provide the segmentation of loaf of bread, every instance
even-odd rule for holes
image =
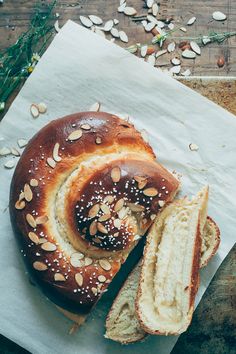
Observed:
[[[194,199],[190,200],[186,198],[174,202],[167,206],[159,216],[148,235],[142,264],[138,290],[136,301],[136,310],[138,318],[142,328],[147,332],[151,334],[172,335],[176,335],[185,331],[189,325],[192,317],[195,297],[199,286],[199,276],[200,258],[203,228],[206,222],[208,194],[208,188],[204,188]]]
[[[123,344],[139,341],[145,338],[147,334],[142,328],[138,320],[135,309],[135,301],[137,294],[139,280],[141,269],[141,260],[132,271],[117,295],[109,312],[106,321],[106,332],[105,337]],[[200,267],[204,267],[214,255],[218,248],[220,241],[220,231],[216,223],[208,216],[203,232]]]
[[[22,155],[15,170],[11,185],[10,200],[11,222],[30,275],[34,281],[51,301],[55,303],[67,316],[74,319],[77,323],[81,323],[106,289],[142,235],[147,231],[162,206],[173,199],[179,187],[179,181],[155,160],[155,156],[152,149],[133,125],[111,114],[100,112],[86,112],[75,114],[53,121],[43,128],[32,138]]]

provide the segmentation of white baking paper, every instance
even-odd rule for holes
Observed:
[[[101,101],[103,111],[130,114],[137,128],[146,130],[151,144],[161,162],[168,168],[182,173],[182,193],[190,195],[196,192],[207,182],[210,186],[209,213],[220,226],[222,237],[220,249],[207,268],[201,271],[201,286],[197,297],[198,302],[220,264],[235,242],[236,178],[236,119],[233,115],[166,75],[112,43],[70,21],[69,21],[57,35],[13,103],[0,125],[0,146],[15,146],[18,138],[29,138],[50,120],[78,111],[86,111],[95,101]],[[4,169],[3,165],[9,157],[0,160],[0,235],[1,239],[0,256],[1,279],[0,286],[0,332],[31,352],[41,354],[71,353],[88,354],[142,354],[168,354],[178,337],[166,337],[150,336],[144,343],[122,346],[104,338],[104,321],[110,305],[109,298],[104,296],[81,329],[75,335],[67,335],[71,322],[58,312],[39,290],[30,284],[24,270],[23,263],[12,232],[7,208],[10,182],[13,171]],[[30,113],[30,103],[43,101],[47,104],[48,112],[35,120]],[[190,142],[199,145],[199,151],[189,151]]]

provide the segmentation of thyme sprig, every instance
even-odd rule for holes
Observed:
[[[30,22],[28,30],[25,33],[21,34],[17,41],[12,45],[0,53],[0,112],[4,110],[6,102],[9,97],[16,88],[18,86],[31,74],[41,57],[47,46],[49,41],[54,33],[54,24],[52,20],[54,17],[52,13],[57,0],[53,0],[52,2],[43,6],[37,5],[36,6],[34,14]]]

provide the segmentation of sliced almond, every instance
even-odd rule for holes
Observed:
[[[46,238],[40,238],[39,240],[39,244],[42,244],[48,242]]]
[[[99,17],[94,15],[90,15],[88,16],[89,18],[93,23],[93,24],[97,25],[101,25],[103,22],[103,20]]]
[[[90,235],[92,236],[96,234],[97,232],[97,222],[95,220],[90,224],[89,231]]]
[[[118,228],[119,230],[120,228],[122,223],[120,219],[115,219],[114,222],[114,227]]]
[[[60,145],[61,144],[57,143],[54,145],[53,152],[53,157],[54,161],[59,162],[63,159],[59,156],[59,149]]]
[[[176,46],[175,47],[175,42],[172,42],[168,44],[167,51],[170,53],[174,51]]]
[[[118,29],[113,27],[110,32],[113,37],[115,38],[119,38],[119,31],[117,30]]]
[[[0,156],[6,156],[10,154],[11,154],[11,149],[7,148],[8,147],[4,147],[0,149]]]
[[[37,226],[36,222],[34,218],[31,214],[27,213],[29,214],[26,214],[26,220],[28,223],[32,228],[36,228]]]
[[[152,12],[153,16],[157,16],[159,9],[159,7],[157,3],[154,3],[152,6]]]
[[[227,16],[223,13],[219,11],[215,11],[214,13],[213,11],[212,18],[217,21],[222,21],[226,20]]]
[[[93,261],[91,258],[87,257],[86,256],[84,260],[85,266],[89,266],[90,265],[94,262]]]
[[[98,261],[100,266],[105,270],[107,271],[111,269],[111,265],[109,261],[105,259],[99,259],[99,261]]]
[[[39,186],[38,185],[38,180],[36,179],[31,179],[30,182],[30,186],[35,187]]]
[[[12,147],[14,148],[11,148],[11,154],[18,157],[19,155],[20,157],[20,153],[16,148]]]
[[[53,243],[50,242],[46,242],[42,244],[41,247],[43,250],[51,252],[51,251],[55,251],[57,248],[57,246]]]
[[[185,49],[182,53],[182,55],[183,57],[188,59],[192,59],[196,58],[196,53],[194,51],[187,49]]]
[[[81,267],[83,265],[83,261],[81,260],[85,257],[84,256],[83,254],[79,252],[76,252],[72,254],[70,258],[70,262],[73,267]]]
[[[93,287],[92,286],[91,290],[95,296],[96,294],[97,296],[98,292],[97,288]]]
[[[110,209],[109,206],[103,203],[100,205],[100,207],[103,212],[103,213],[108,214],[110,213]]]
[[[8,160],[4,165],[5,168],[10,169],[14,167],[15,165],[15,161],[13,160]]]
[[[101,137],[97,136],[95,140],[96,144],[98,145],[102,143],[102,141]]]
[[[33,268],[39,271],[44,271],[48,269],[47,265],[42,262],[39,261],[35,261],[33,264]]]
[[[128,16],[133,16],[137,14],[137,10],[136,12],[135,8],[127,6],[124,8],[124,14]]]
[[[15,207],[17,210],[21,210],[24,209],[25,205],[26,205],[24,200],[19,200],[15,203]]]
[[[35,118],[37,118],[39,116],[39,112],[38,108],[36,104],[31,104],[30,109],[31,115]]]
[[[49,219],[47,215],[42,215],[44,216],[40,216],[36,218],[36,221],[37,225],[46,223]]]
[[[84,16],[80,16],[80,20],[83,25],[84,26],[88,28],[92,27],[93,23],[94,22],[90,21],[92,20]]]
[[[25,147],[28,143],[29,142],[25,139],[18,139],[17,143],[20,148],[21,148]]]
[[[128,208],[129,207],[131,211],[136,212],[140,212],[144,211],[145,207],[144,209],[144,206],[138,204],[132,203],[127,203]]]
[[[92,218],[96,217],[100,209],[100,205],[98,204],[94,204],[96,205],[93,205],[90,209],[88,214],[89,218]]]
[[[98,222],[97,225],[97,227],[98,231],[104,234],[108,234],[108,230],[106,228],[102,223]]]
[[[148,188],[147,188],[143,190],[143,194],[149,197],[154,197],[158,194],[158,190],[156,188],[152,187]]]
[[[143,45],[141,48],[140,53],[142,58],[143,57],[144,58],[145,57],[147,53],[148,47],[147,45]]]
[[[66,281],[66,280],[63,274],[59,273],[55,273],[54,276],[54,280],[57,281]]]
[[[114,207],[114,211],[116,212],[120,211],[123,207],[125,202],[123,198],[119,199],[116,203]]]
[[[121,41],[125,43],[128,43],[128,38],[127,34],[123,31],[119,31],[119,36]]]
[[[148,8],[152,8],[153,4],[154,4],[154,0],[146,0],[146,4]]]
[[[110,214],[105,214],[99,217],[98,220],[99,222],[103,222],[109,220],[111,218],[111,214],[109,213]]]
[[[160,207],[163,207],[165,203],[165,201],[161,200],[159,200],[158,203]]]
[[[201,50],[199,46],[196,42],[192,41],[190,41],[190,46],[193,51],[197,54],[200,55],[201,54]]]
[[[187,25],[191,26],[189,25],[191,25],[196,21],[196,17],[193,17],[188,20]]]
[[[199,148],[197,144],[193,143],[189,144],[189,149],[192,151],[197,151]]]
[[[100,109],[100,102],[97,102],[93,104],[89,109],[89,111],[93,111],[98,112]]]
[[[103,275],[99,275],[98,277],[98,281],[103,283],[104,282],[106,281],[106,277]]]
[[[69,140],[74,141],[80,139],[82,137],[82,133],[83,134],[81,129],[77,129],[79,130],[76,130],[71,133],[70,134],[68,137]]]
[[[43,114],[46,113],[47,109],[47,105],[45,103],[41,102],[37,105],[39,113]]]
[[[114,167],[111,171],[111,177],[114,183],[118,183],[120,180],[121,176],[121,172],[119,167]]]
[[[76,272],[75,277],[76,282],[81,288],[83,284],[83,278],[82,274],[78,273],[77,274]]]
[[[113,203],[114,199],[114,197],[110,195],[107,195],[104,199],[104,203],[107,203],[109,205]]]
[[[47,163],[49,166],[50,167],[54,169],[56,167],[56,163],[53,158],[49,157],[47,159]]]
[[[83,130],[90,130],[91,128],[92,127],[88,124],[82,124],[81,127]]]
[[[28,236],[33,243],[38,244],[39,244],[39,238],[34,232],[30,232],[29,231]]]
[[[118,213],[119,220],[120,218],[121,220],[125,218],[127,216],[130,209],[127,207],[125,208],[124,206]]]
[[[31,189],[29,185],[29,184],[26,183],[24,186],[24,195],[27,202],[30,202],[33,198],[33,194]]]
[[[104,31],[109,32],[110,32],[110,31],[112,28],[114,24],[113,20],[108,20],[105,24],[103,28]]]
[[[141,237],[140,235],[135,235],[133,239],[133,241],[139,240]]]

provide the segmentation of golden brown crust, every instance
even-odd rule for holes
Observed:
[[[12,180],[10,198],[11,221],[27,266],[31,275],[46,295],[59,306],[74,313],[87,313],[106,289],[130,251],[137,242],[136,232],[143,234],[151,224],[154,210],[158,211],[159,200],[167,202],[173,198],[179,186],[178,181],[167,171],[154,161],[155,156],[151,148],[143,139],[133,125],[107,113],[97,112],[86,112],[71,115],[51,122],[41,130],[32,138],[21,157],[17,166]],[[128,215],[120,215],[114,209],[119,196],[125,199],[123,214],[128,211]],[[145,209],[137,213],[131,212],[129,204],[135,202]],[[115,200],[113,204],[103,202],[108,192],[114,196]],[[91,217],[91,209],[96,203],[99,204],[99,214]],[[114,217],[119,219],[122,226],[114,230]],[[145,187],[141,186],[143,181],[137,181],[137,176],[145,179]],[[105,213],[111,214],[107,220],[103,220]],[[91,224],[96,219],[95,233]],[[129,181],[130,186],[126,191],[125,186]],[[102,216],[102,221],[97,220]]]

